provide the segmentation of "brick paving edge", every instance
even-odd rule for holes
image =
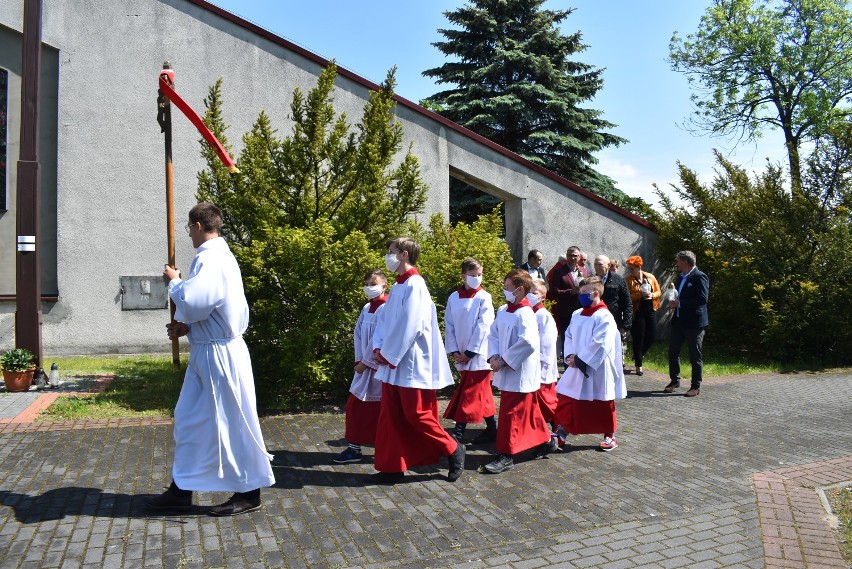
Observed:
[[[843,560],[835,534],[830,525],[830,516],[824,507],[818,492],[820,487],[833,486],[846,482],[852,484],[852,455],[821,462],[756,473],[752,476],[764,549],[764,560],[767,568],[782,567],[794,567],[798,568],[819,567],[849,569],[849,565]]]

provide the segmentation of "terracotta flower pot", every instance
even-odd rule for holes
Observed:
[[[3,371],[3,378],[7,392],[19,392],[28,391],[31,386],[35,369],[23,371]]]

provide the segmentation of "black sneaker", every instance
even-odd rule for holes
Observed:
[[[552,436],[549,440],[543,443],[536,448],[533,458],[535,459],[539,459],[543,458],[552,453],[561,451],[556,438]]]
[[[449,482],[454,482],[464,473],[465,449],[464,445],[458,442],[456,450],[448,456],[448,461],[449,465],[447,478]]]
[[[486,429],[475,438],[469,443],[476,446],[490,443],[495,442],[497,437],[497,429],[490,427],[486,427]]]
[[[336,464],[344,464],[357,463],[361,462],[362,458],[362,454],[360,451],[356,451],[350,447],[347,447],[345,450],[332,458],[332,462]]]
[[[485,473],[497,474],[512,468],[514,465],[513,459],[509,456],[501,453],[495,460],[487,464],[482,467]]]

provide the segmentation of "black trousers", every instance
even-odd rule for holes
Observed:
[[[685,341],[688,345],[690,360],[692,368],[691,389],[699,389],[702,381],[703,366],[702,353],[702,346],[705,328],[691,328],[682,326],[677,322],[673,322],[671,329],[668,358],[669,362],[669,374],[672,381],[678,380],[680,373],[680,352]]]
[[[631,330],[633,349],[633,356],[635,365],[641,367],[643,364],[643,358],[653,344],[656,338],[655,314],[637,314],[634,318]]]

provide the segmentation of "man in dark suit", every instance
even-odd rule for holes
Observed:
[[[604,285],[604,291],[601,297],[613,316],[623,340],[627,330],[632,327],[632,301],[625,279],[616,273],[609,271],[609,258],[604,255],[598,255],[594,260],[593,264],[596,275],[600,277]]]
[[[521,265],[520,268],[527,271],[534,280],[546,281],[546,276],[542,266],[543,260],[543,254],[538,249],[534,249],[528,252],[528,258],[527,262]]]
[[[702,356],[702,346],[705,329],[709,324],[707,308],[709,292],[709,280],[706,274],[697,269],[695,254],[690,251],[682,251],[676,254],[676,265],[680,273],[675,281],[675,288],[678,292],[678,299],[668,303],[668,308],[674,312],[669,343],[669,373],[671,381],[663,390],[667,393],[671,393],[680,386],[680,353],[683,343],[687,342],[692,367],[691,386],[685,397],[694,397],[699,394],[702,378],[703,365]]]

